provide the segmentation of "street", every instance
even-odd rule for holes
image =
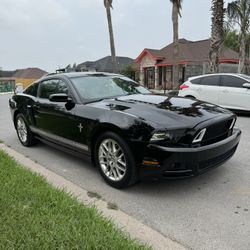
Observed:
[[[26,156],[87,190],[99,193],[106,200],[116,203],[121,210],[150,226],[165,235],[191,249],[230,249],[245,250],[250,249],[250,155],[250,116],[238,116],[237,126],[242,130],[242,138],[236,154],[224,165],[205,174],[191,179],[139,183],[127,189],[121,190],[117,190],[107,185],[103,180],[96,169],[92,167],[88,161],[66,154],[42,143],[30,148],[23,147],[19,141],[14,128],[8,105],[9,94],[4,95],[0,95],[0,139],[7,145]]]

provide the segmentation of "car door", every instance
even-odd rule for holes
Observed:
[[[66,82],[60,79],[51,79],[42,81],[39,85],[38,94],[37,100],[34,107],[35,111],[35,117],[37,133],[46,138],[55,141],[55,140],[60,142],[65,143],[72,141],[73,142],[78,133],[78,129],[76,121],[74,117],[75,112],[75,108],[67,109],[64,102],[52,102],[48,99],[51,94],[55,94],[64,93],[70,95],[69,88]]]
[[[218,104],[219,95],[220,85],[220,75],[212,75],[210,76],[205,76],[200,78],[199,84],[194,84],[196,90],[198,94],[200,100],[206,101],[209,102],[216,104]]]
[[[250,110],[249,104],[250,102],[250,90],[246,88],[243,88],[243,84],[247,82],[247,81],[237,76],[229,75],[223,75],[222,78],[222,85],[219,96],[219,104],[224,107],[231,109],[242,110]]]

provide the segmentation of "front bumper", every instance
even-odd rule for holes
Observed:
[[[234,129],[231,136],[223,140],[216,143],[201,147],[195,148],[179,148],[165,147],[157,145],[152,144],[148,145],[153,157],[155,155],[155,159],[161,158],[159,165],[142,165],[140,168],[140,179],[145,180],[151,179],[172,178],[177,178],[190,177],[201,174],[212,168],[219,166],[232,157],[236,150],[240,140],[241,132],[239,129]]]

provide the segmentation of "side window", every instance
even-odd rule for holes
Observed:
[[[200,84],[202,78],[199,78],[191,80],[191,83],[194,84]]]
[[[221,85],[220,84],[220,76],[215,75],[213,76],[208,76],[201,78],[201,85],[217,86]]]
[[[25,94],[30,95],[36,97],[37,95],[38,88],[39,84],[37,83],[35,83],[31,85],[24,91]]]
[[[62,93],[68,94],[68,89],[66,83],[61,80],[57,79],[50,79],[52,80],[47,80],[40,83],[39,92],[39,97],[42,98],[49,99],[49,97],[51,94],[55,94]]]
[[[223,86],[229,87],[242,88],[242,86],[246,81],[240,78],[233,76],[228,75],[228,76],[226,75],[222,77],[222,82]]]

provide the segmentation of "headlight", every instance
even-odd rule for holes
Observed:
[[[168,132],[155,132],[150,140],[150,142],[160,141],[162,140],[171,139],[172,137],[170,133]]]

